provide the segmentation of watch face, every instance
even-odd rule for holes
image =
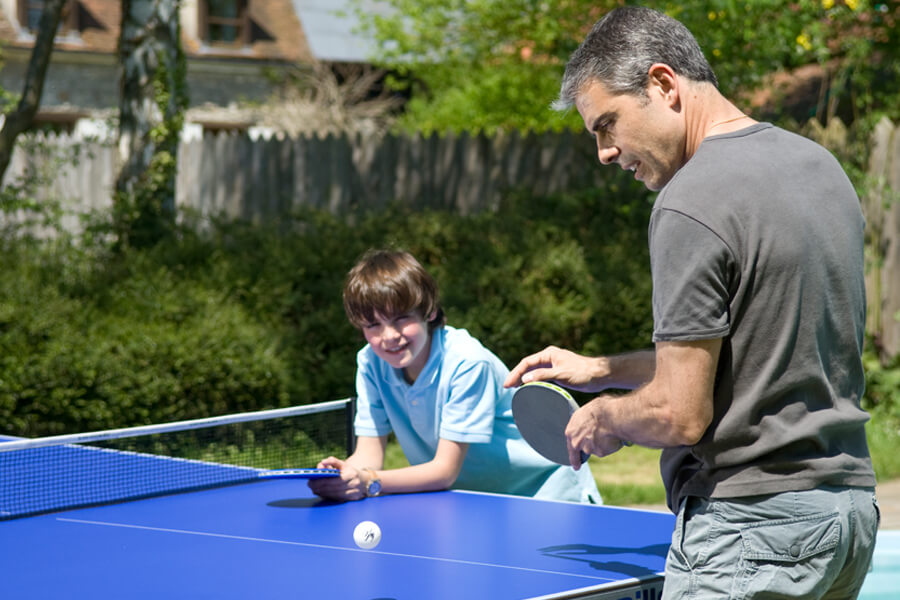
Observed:
[[[370,496],[377,496],[381,491],[381,480],[376,479],[369,482],[367,489],[367,494]]]

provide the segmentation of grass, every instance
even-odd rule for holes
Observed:
[[[630,446],[604,458],[591,457],[588,462],[605,504],[610,505],[665,505],[665,492],[659,472],[658,462],[661,451],[638,446]]]
[[[409,464],[399,444],[396,440],[393,434],[391,434],[386,448],[384,464],[384,469],[394,469],[409,466]]]
[[[665,494],[658,470],[658,462],[660,451],[634,446],[622,450],[611,456],[603,458],[592,457],[588,463],[605,503],[613,505],[653,505],[665,503]],[[386,448],[385,468],[390,469],[403,467],[409,464],[396,440],[392,436]]]
[[[900,478],[900,423],[892,417],[874,414],[866,428],[868,442],[873,465],[879,482]]]

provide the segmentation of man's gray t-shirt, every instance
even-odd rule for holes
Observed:
[[[809,140],[768,124],[757,124],[743,130],[705,139],[694,155],[660,193],[651,216],[649,235],[653,284],[654,342],[723,338],[715,386],[713,421],[696,446],[665,449],[660,466],[673,510],[682,496],[735,497],[808,489],[824,485],[875,486],[864,430],[867,414],[858,406],[865,387],[861,361],[865,316],[863,220],[857,195],[840,165],[828,151]]]

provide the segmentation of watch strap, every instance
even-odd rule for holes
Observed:
[[[369,474],[369,478],[366,484],[366,497],[374,497],[381,494],[381,481],[378,477],[374,469],[366,467],[361,470]]]

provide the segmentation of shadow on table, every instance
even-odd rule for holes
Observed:
[[[599,546],[587,544],[571,544],[541,548],[540,551],[546,555],[564,559],[587,563],[594,569],[613,572],[636,578],[656,574],[656,570],[620,560],[611,560],[605,557],[630,554],[649,555],[665,558],[668,552],[669,544],[659,544],[640,547],[621,547]]]
[[[318,498],[285,498],[287,499],[275,500],[267,503],[268,506],[280,508],[310,508],[326,506],[331,506],[341,504],[340,502]]]

